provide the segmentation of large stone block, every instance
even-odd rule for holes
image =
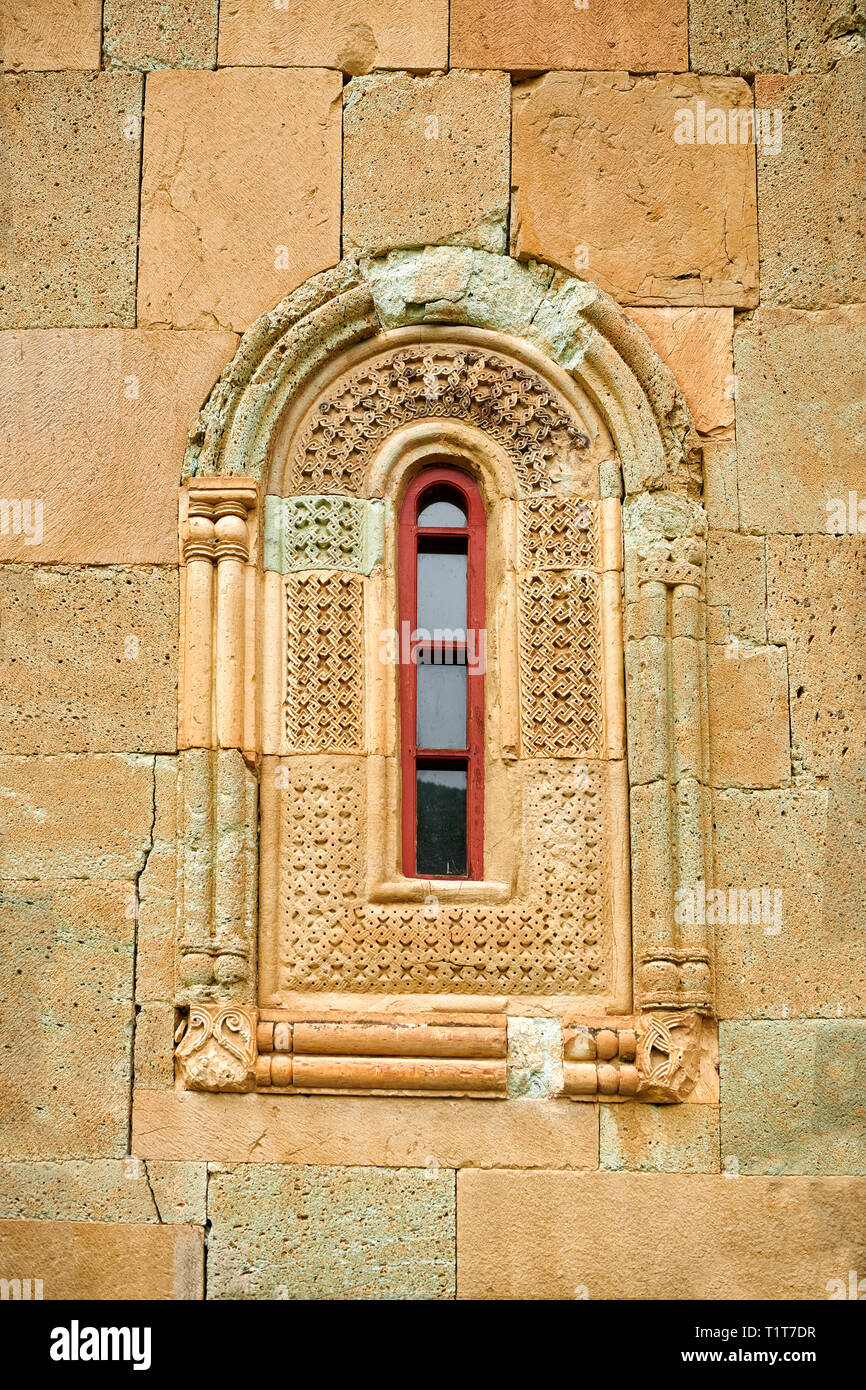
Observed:
[[[100,65],[100,35],[102,15],[102,0],[0,0],[0,63],[8,72],[75,69],[98,69]]]
[[[178,626],[178,577],[176,568],[80,568],[9,564],[0,567],[0,597],[4,622],[0,631],[0,681],[5,693],[0,715],[0,749],[25,753],[72,751],[170,751],[176,747],[176,698]]]
[[[0,985],[3,1016],[9,1021],[0,1060],[4,1104],[0,1113],[0,1157],[54,1159],[121,1156],[126,1152],[129,1122],[134,942],[134,914],[129,911],[129,885],[123,883],[4,881],[0,910],[4,947]]]
[[[707,625],[708,639],[713,642],[728,642],[731,637],[759,642],[766,641],[766,575],[765,542],[761,537],[740,535],[734,532],[709,531],[707,551],[707,594],[708,606]]]
[[[791,72],[824,71],[831,69],[838,60],[863,48],[866,35],[866,8],[861,0],[786,0],[788,35],[788,58]]]
[[[855,491],[861,500],[866,494],[866,305],[857,304],[829,310],[809,311],[762,307],[755,315],[739,324],[734,341],[737,383],[736,414],[741,518],[744,529],[763,532],[826,532],[834,527],[841,503],[845,530],[850,526],[849,492]],[[866,532],[866,514],[861,527]]]
[[[133,1149],[146,1159],[208,1159],[230,1163],[261,1162],[275,1164],[439,1168],[511,1166],[596,1169],[598,1162],[598,1113],[595,1104],[528,1099],[489,1104],[473,1099],[329,1097],[226,1096],[144,1090],[135,1093],[133,1112]]]
[[[226,69],[215,72],[158,72],[148,77],[139,268],[139,323],[195,328],[227,327],[242,330],[308,277],[338,261],[340,253],[340,76],[323,70]]]
[[[146,865],[139,877],[138,942],[136,981],[136,1001],[172,1001],[175,993],[174,964],[174,946],[176,929],[178,856],[177,851],[178,827],[177,800],[178,760],[174,758],[156,758],[154,770],[154,795],[151,846]]]
[[[290,1168],[249,1163],[233,1169],[210,1171],[207,1213],[212,1224],[208,1250],[208,1299],[275,1298],[329,1300],[364,1299],[446,1299],[454,1295],[454,1173],[448,1170],[339,1167]]]
[[[628,314],[644,330],[658,355],[673,374],[685,397],[698,433],[732,438],[734,421],[733,332],[733,310],[729,308],[712,309],[631,309]]]
[[[184,0],[184,4],[166,4],[164,0],[105,0],[103,19],[103,49],[106,68],[149,70],[161,68],[211,68],[216,67],[219,0]]]
[[[863,677],[863,654],[866,650],[866,609],[862,600],[866,585],[866,537],[784,536],[768,540],[767,601],[768,641],[788,646],[792,747],[795,763],[818,775],[847,770],[848,775],[863,778],[866,774],[866,684]]]
[[[106,1221],[194,1223],[203,1225],[206,1219],[207,1166],[203,1163],[144,1162],[135,1158],[55,1162],[0,1162],[0,1219],[26,1219],[76,1221]]]
[[[719,1172],[719,1111],[716,1105],[657,1105],[624,1103],[600,1105],[600,1168],[607,1170],[710,1172]]]
[[[558,69],[652,71],[674,71],[688,69],[687,0],[619,0],[616,5],[575,4],[574,0],[471,0],[452,0],[450,62],[456,68],[499,68],[520,71]]]
[[[738,469],[737,448],[735,442],[722,439],[705,441],[703,445],[703,500],[710,528],[732,531],[736,531],[739,525]]]
[[[415,78],[406,74],[361,76],[349,84],[344,105],[344,248],[374,254],[393,248],[439,243],[477,247],[491,252],[505,251],[509,193],[510,83],[506,74],[453,71],[445,75]]]
[[[143,756],[101,754],[30,757],[17,755],[0,756],[0,879],[70,879],[127,880],[131,886],[144,867],[152,841],[154,781],[152,760]]]
[[[458,1297],[462,1299],[553,1299],[557,1300],[810,1299],[826,1299],[827,1282],[866,1262],[866,1184],[855,1178],[728,1178],[722,1174],[574,1173],[469,1170],[458,1174]]]
[[[236,334],[126,330],[55,330],[0,333],[0,375],[5,385],[0,401],[0,498],[22,504],[20,524],[14,510],[0,520],[0,559],[108,564],[177,562],[177,487],[189,423],[237,346]]]
[[[0,107],[3,117],[0,139],[0,222],[5,230],[0,242],[0,328],[23,327],[131,325],[135,320],[135,289],[141,125],[141,77],[130,74],[44,72],[22,76],[0,76]]]
[[[862,844],[857,847],[857,832],[828,816],[828,792],[823,789],[795,788],[754,793],[731,790],[714,793],[714,887],[740,890],[735,904],[726,894],[726,913],[714,928],[717,963],[717,1006],[721,1017],[857,1016],[866,1009],[866,936],[863,929],[862,874]],[[747,901],[741,890],[757,895]],[[848,844],[838,843],[847,834]]]
[[[689,0],[689,44],[690,66],[694,71],[709,73],[751,74],[760,72],[785,73],[787,69],[786,0]]]
[[[813,77],[779,76],[757,77],[755,85],[756,108],[779,113],[782,135],[780,150],[761,144],[758,148],[758,192],[761,302],[815,308],[860,301],[864,293],[864,258],[863,227],[866,216],[866,196],[861,172],[866,162],[866,129],[862,117],[866,56],[861,53],[840,61],[831,72]]]
[[[127,1300],[200,1300],[203,1296],[204,1274],[204,1227],[196,1225],[11,1220],[0,1222],[0,1264],[7,1279],[41,1278],[44,1300],[104,1301]]]
[[[289,5],[262,4],[260,0],[220,0],[219,60],[221,65],[248,65],[333,67],[355,76],[376,69],[405,69],[418,71],[448,67],[448,0],[336,0],[324,7],[319,0],[305,0]]]
[[[742,1173],[827,1174],[866,1173],[866,1132],[864,1128],[863,1074],[866,1067],[866,1022],[859,1020],[723,1022],[720,1032],[723,1164]]]
[[[623,304],[748,307],[757,303],[757,245],[754,144],[705,144],[701,117],[721,108],[727,125],[752,108],[751,89],[741,80],[688,75],[635,78],[625,73],[552,73],[514,89],[512,243],[516,255],[551,260],[596,282]]]
[[[790,781],[791,769],[789,742],[788,672],[785,649],[772,647],[752,648],[732,643],[725,647],[710,645],[708,649],[707,683],[709,716],[711,782],[714,787],[770,788],[786,785]]]

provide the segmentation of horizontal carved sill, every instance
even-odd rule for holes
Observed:
[[[383,882],[375,886],[370,893],[369,900],[375,903],[412,902],[424,902],[434,897],[440,902],[481,903],[487,904],[509,901],[513,895],[513,888],[508,883],[490,880],[464,880],[400,878]]]

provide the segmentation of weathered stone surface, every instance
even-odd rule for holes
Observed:
[[[768,540],[767,601],[768,641],[788,648],[793,761],[816,775],[847,770],[851,776],[866,777],[866,682],[863,678],[863,655],[866,650],[866,610],[862,601],[866,585],[866,537],[784,536]]]
[[[134,1077],[135,1086],[144,1089],[171,1090],[175,1084],[174,1039],[177,1023],[174,1005],[164,1001],[148,1001],[137,1005],[135,1018]],[[173,964],[174,954],[172,949],[169,955],[168,966]]]
[[[787,69],[786,0],[689,0],[689,64],[693,71],[709,73],[749,74],[761,72],[785,73]]]
[[[830,69],[842,58],[863,48],[866,34],[866,8],[861,0],[786,0],[788,32],[788,59],[791,72],[824,71]]]
[[[8,72],[74,69],[98,69],[100,65],[100,34],[102,14],[101,0],[0,0],[0,63]]]
[[[146,865],[138,880],[138,946],[136,980],[136,999],[140,1001],[168,1001],[174,998],[174,947],[177,907],[177,842],[178,830],[177,797],[178,766],[176,758],[155,758],[153,815],[151,846]]]
[[[218,0],[184,0],[184,4],[166,4],[164,0],[105,0],[103,19],[103,54],[106,68],[149,70],[163,68],[214,68],[217,58]]]
[[[716,787],[767,788],[783,786],[790,781],[791,770],[789,744],[788,673],[786,653],[783,648],[768,647],[754,648],[730,643],[725,648],[709,644],[707,678],[710,736],[711,782]]]
[[[207,1171],[205,1163],[168,1163],[157,1160],[146,1163],[136,1157],[114,1160],[47,1162],[0,1162],[0,1218],[75,1221],[113,1221],[205,1224]]]
[[[0,1117],[0,1157],[53,1159],[121,1156],[126,1152],[130,1097],[129,1090],[134,942],[134,914],[128,913],[129,884],[79,881],[42,883],[4,880],[0,912],[4,945],[0,991],[3,1016],[16,1024],[7,1029],[0,1062],[4,1103]]]
[[[749,794],[731,789],[714,793],[714,887],[768,892],[757,913],[741,898],[714,928],[717,962],[717,1006],[721,1017],[856,1016],[866,1008],[866,942],[862,893],[862,842],[858,850],[856,825],[838,812],[835,818],[828,816],[828,792],[823,789],[795,788]],[[848,807],[849,817],[863,808]]]
[[[719,1110],[717,1106],[701,1105],[623,1104],[600,1104],[600,1168],[610,1170],[701,1172],[719,1172]]]
[[[703,445],[703,499],[710,527],[736,532],[739,526],[738,469],[737,445],[732,441],[721,440],[706,440]]]
[[[666,4],[661,0],[618,0],[617,5],[576,4],[571,0],[452,0],[450,63],[457,68],[500,68],[520,71],[558,69],[652,71],[676,71],[688,68],[688,33],[686,0]]]
[[[425,1167],[437,1163],[442,1168],[503,1166],[569,1168],[596,1168],[598,1161],[598,1118],[596,1105],[549,1101],[515,1100],[503,1103],[427,1098],[303,1097],[225,1096],[151,1090],[136,1092],[133,1110],[133,1148],[146,1159],[209,1159],[232,1163],[255,1161],[276,1164],[355,1164],[379,1167]]]
[[[744,529],[766,532],[826,532],[834,526],[835,504],[841,502],[847,528],[850,490],[866,499],[866,306],[858,304],[814,312],[764,307],[739,325],[734,339],[737,382],[736,414],[741,518]]]
[[[757,239],[754,188],[754,145],[677,143],[674,136],[689,111],[696,120],[699,100],[709,108],[751,110],[752,98],[748,86],[739,79],[706,79],[691,75],[635,78],[623,73],[553,73],[515,88],[514,102],[512,247],[516,255],[541,257],[588,277],[624,304],[747,306],[757,303]]]
[[[834,767],[828,777],[828,833],[823,871],[824,890],[823,933],[827,942],[842,942],[841,964],[828,974],[838,976],[848,974],[849,984],[844,993],[836,988],[836,1009],[826,1011],[839,1013],[839,1002],[843,1004],[842,1013],[866,1014],[866,894],[863,889],[866,860],[866,777],[847,775]],[[846,961],[853,962],[850,970]]]
[[[176,747],[176,709],[178,598],[178,572],[172,568],[76,568],[10,564],[0,567],[3,626],[0,630],[0,680],[5,696],[0,713],[0,750],[26,753],[71,751],[167,751]]]
[[[8,1278],[42,1278],[44,1300],[198,1300],[204,1296],[204,1227],[195,1225],[12,1220],[0,1222],[0,1262]]]
[[[223,65],[244,65],[333,67],[355,76],[376,69],[420,70],[448,67],[448,0],[335,0],[325,8],[318,0],[305,0],[287,5],[262,4],[259,0],[222,0],[220,7],[219,62]],[[453,66],[481,66],[454,62]]]
[[[757,77],[755,85],[755,106],[780,113],[783,133],[780,152],[761,145],[758,149],[758,189],[761,301],[814,309],[863,299],[864,250],[863,235],[866,200],[861,172],[866,162],[866,131],[862,117],[862,95],[866,81],[866,55],[861,53],[839,62],[832,72],[814,77],[778,76]]]
[[[338,261],[340,253],[340,76],[323,70],[227,69],[214,72],[161,72],[148,78],[139,267],[139,323],[196,328],[228,327],[242,330],[309,276]]]
[[[722,1023],[720,1033],[722,1100],[722,1165],[734,1158],[739,1173],[831,1174],[866,1173],[866,1135],[863,1124],[864,1102],[862,1081],[866,1062],[866,1021],[817,1020],[784,1022],[778,1020]]]
[[[0,526],[0,559],[111,564],[177,562],[177,482],[189,423],[238,344],[235,334],[125,330],[55,330],[0,333],[0,376],[5,384],[0,400],[0,499],[29,499],[18,528],[14,513]]]
[[[465,1172],[458,1174],[458,1297],[462,1299],[717,1299],[721,1298],[824,1299],[827,1280],[862,1266],[866,1255],[865,1183],[853,1178],[743,1178],[733,1181],[720,1174]]]
[[[761,642],[766,639],[766,578],[765,543],[761,537],[745,536],[730,532],[711,532],[708,537],[707,560],[708,640],[715,642],[728,642],[731,636]]]
[[[552,269],[532,263],[522,265],[508,257],[462,247],[430,246],[420,250],[395,250],[381,257],[362,260],[361,269],[373,295],[379,316],[386,329],[415,323],[444,321],[469,324],[508,333],[523,334],[528,330],[543,301],[551,281]]]
[[[729,308],[712,309],[630,309],[629,314],[648,336],[653,347],[674,376],[685,397],[698,432],[704,435],[732,436],[734,420],[733,384],[733,310]]]
[[[437,243],[478,247],[495,253],[505,250],[509,192],[510,82],[504,73],[451,72],[446,75],[414,78],[406,74],[361,76],[349,84],[344,103],[344,248],[375,255],[389,249]]]
[[[371,1299],[446,1299],[454,1295],[454,1173],[432,1166],[423,1172],[413,1169],[338,1167],[291,1168],[257,1164],[210,1172],[208,1190],[208,1216],[212,1223],[208,1257],[208,1298]]]
[[[563,1084],[563,1045],[561,1020],[555,1019],[510,1017],[507,1021],[508,1055],[507,1083],[509,1096],[537,1098],[554,1096],[562,1092]]]
[[[22,327],[129,325],[134,324],[142,81],[138,75],[46,72],[22,76],[0,75],[0,108],[3,112],[0,165],[5,170],[0,186],[0,221],[6,230],[0,244],[0,328]]]
[[[99,754],[32,757],[14,755],[0,756],[0,879],[29,879],[58,880],[78,878],[134,881],[144,868],[152,837],[153,807],[153,760],[142,756]]]

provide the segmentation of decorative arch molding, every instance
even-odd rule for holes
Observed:
[[[490,494],[523,506],[535,497],[587,498],[586,459],[591,458],[598,482],[588,501],[598,536],[599,582],[609,588],[620,629],[604,638],[614,724],[617,701],[611,670],[624,645],[631,860],[631,924],[627,986],[608,1002],[609,1021],[565,1017],[565,1093],[676,1100],[694,1088],[701,1052],[702,1018],[713,1015],[711,943],[704,925],[677,922],[677,893],[707,879],[710,860],[704,609],[705,521],[699,442],[680,390],[641,329],[599,288],[543,265],[461,248],[426,247],[359,262],[349,259],[303,285],[251,328],[190,429],[181,494],[183,621],[179,746],[181,799],[177,1003],[192,1012],[209,1061],[203,1068],[189,1030],[179,1046],[178,1065],[187,1085],[235,1089],[274,1088],[489,1092],[505,1086],[505,1025],[455,1015],[459,1041],[439,1038],[437,1060],[417,1059],[417,1033],[406,1032],[390,1070],[348,1035],[339,1043],[355,1060],[338,1075],[313,1054],[305,1031],[264,1008],[255,950],[269,929],[250,894],[258,845],[257,793],[262,760],[280,753],[278,686],[288,653],[262,634],[283,628],[285,560],[279,558],[285,507],[317,509],[318,535],[335,540],[346,591],[376,564],[397,461],[410,468],[443,436],[488,485]],[[387,1046],[368,1026],[368,1048]],[[278,889],[262,880],[264,897]]]

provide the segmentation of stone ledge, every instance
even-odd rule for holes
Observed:
[[[0,1220],[0,1266],[6,1279],[41,1279],[44,1300],[201,1300],[204,1292],[204,1227],[196,1225],[180,1225],[33,1220]]]

